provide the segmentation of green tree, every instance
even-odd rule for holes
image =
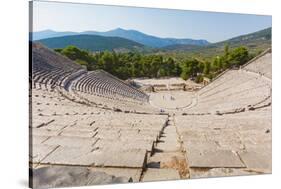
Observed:
[[[188,60],[184,61],[181,65],[181,77],[185,80],[186,80],[191,77],[196,77],[199,70],[199,62],[195,59],[191,59],[193,60]]]
[[[89,65],[88,62],[84,61],[85,60],[76,59],[75,62],[76,62],[82,66],[88,69],[89,71],[88,67],[89,69]]]
[[[152,77],[150,78],[169,76],[179,76],[186,80],[186,79],[193,78],[198,82],[202,81],[203,76],[207,77],[211,79],[224,70],[233,66],[237,67],[246,63],[250,59],[258,54],[249,54],[248,50],[244,47],[235,48],[234,50],[230,49],[227,43],[224,48],[224,53],[207,60],[207,61],[200,59],[200,54],[196,55],[197,58],[189,58],[182,54],[175,56],[175,53],[165,54],[154,53],[148,54],[136,52],[117,52],[113,51],[91,52],[80,49],[74,46],[69,46],[62,49],[55,49],[55,51],[67,57],[90,70],[102,69],[114,75],[123,79],[126,79],[134,77]]]
[[[245,64],[249,59],[249,55],[248,50],[244,47],[239,47],[235,49],[230,53],[230,62],[232,66],[237,66],[235,67]]]
[[[210,71],[211,66],[210,62],[205,62],[203,72],[206,76],[207,75],[211,72]]]
[[[221,71],[222,67],[223,69],[222,57],[218,56],[214,58],[211,66],[211,70],[214,72],[218,72]]]
[[[114,72],[113,67],[114,69],[114,58],[113,54],[108,51],[105,51],[101,57],[99,61],[99,64],[101,68],[110,73],[113,73]]]
[[[201,62],[198,64],[198,71],[199,73],[203,73],[205,67],[205,63]]]
[[[89,53],[83,50],[80,50],[80,49],[74,46],[67,46],[67,47],[61,50],[61,54],[62,54],[68,57],[69,59],[74,60],[81,59],[79,60],[84,60],[90,58],[88,54]]]

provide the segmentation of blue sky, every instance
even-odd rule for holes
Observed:
[[[187,38],[198,39],[205,39],[211,42],[216,42],[240,35],[249,33],[263,29],[271,26],[272,22],[271,16],[223,13],[208,12],[179,10],[157,9],[111,6],[80,4],[34,1],[33,16],[34,17],[33,26],[34,31],[39,31],[49,29],[57,31],[84,31],[88,30],[101,31],[106,31],[118,28],[139,30],[144,33],[161,37]]]

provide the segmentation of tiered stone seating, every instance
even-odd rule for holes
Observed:
[[[249,111],[243,113],[220,116],[213,115],[195,116],[176,116],[175,122],[182,139],[184,148],[186,152],[186,157],[190,170],[190,178],[227,176],[244,175],[263,173],[271,173],[271,111]]]
[[[248,64],[243,67],[244,70],[254,72],[262,75],[271,79],[272,77],[272,68],[271,64],[272,60],[272,56],[271,49],[270,49],[265,52],[261,54],[261,56],[256,59],[255,59]]]
[[[96,104],[100,104],[105,101],[105,103],[108,98],[118,101],[113,103],[119,108],[117,102],[121,101],[121,105],[122,104],[127,102],[133,104],[138,104],[140,105],[148,103],[148,95],[138,90],[127,84],[115,77],[101,70],[90,72],[87,73],[82,67],[68,59],[48,49],[37,43],[33,43],[32,50],[32,87],[42,89],[53,89],[57,87],[61,89],[63,93],[70,90],[74,94],[68,94],[71,96],[77,95],[83,99],[89,101],[91,101]],[[101,101],[93,100],[93,94],[101,98]],[[104,105],[109,106],[107,103]]]
[[[156,108],[152,107],[148,102],[148,96],[145,94],[133,88],[122,82],[120,82],[114,78],[111,78],[111,76],[99,70],[99,71],[90,72],[81,76],[72,82],[71,88],[71,93],[73,93],[75,97],[77,97],[92,105],[98,106],[104,108],[109,108],[115,110],[127,112],[136,112],[143,113],[156,112],[160,111]]]
[[[80,79],[74,83],[76,84],[72,86],[72,90],[75,90],[86,93],[91,94],[102,96],[115,99],[120,99],[118,100],[125,99],[129,100],[131,99],[136,100],[142,102],[147,102],[148,100],[148,96],[144,93],[128,85],[114,77],[101,70],[97,70],[99,71],[94,71],[89,73],[83,77],[79,78]]]
[[[160,135],[168,117],[165,115],[156,115],[134,114],[127,115],[121,112],[119,113],[76,103],[67,99],[56,91],[38,90],[33,89],[32,92],[32,121],[30,127],[31,131],[30,134],[32,145],[32,153],[30,158],[34,168],[47,165],[84,166],[88,166],[96,169],[101,168],[106,172],[114,168],[118,169],[121,167],[126,170],[126,168],[135,170],[131,173],[123,176],[128,176],[135,179],[134,181],[139,181],[141,171],[145,165],[147,156],[153,152],[155,143]],[[134,175],[138,173],[139,176]]]
[[[250,109],[257,108],[261,106],[271,105],[271,79],[265,77],[261,74],[245,71],[245,68],[238,70],[230,70],[226,72],[221,76],[211,83],[194,94],[196,98],[196,103],[185,112],[196,114],[209,114],[215,113],[219,114],[228,113],[233,113]],[[266,54],[245,67],[252,67],[256,68],[258,67],[251,64],[260,65],[262,61],[267,65],[264,66],[258,66],[260,70],[265,66],[270,73],[266,71],[267,75],[271,75],[271,61],[268,60],[268,56],[271,56],[271,54]],[[265,58],[268,61],[263,61]],[[257,71],[260,72],[263,70]]]
[[[247,175],[251,174],[270,173],[272,168],[271,163],[271,146],[272,142],[271,129],[271,57],[271,53],[266,52],[261,56],[252,61],[242,69],[228,71],[211,83],[196,93],[196,101],[190,109],[186,110],[186,114],[175,116],[175,124],[183,142],[183,147],[186,152],[186,158],[189,169],[190,178]]]
[[[32,87],[35,88],[48,88],[52,89],[57,86],[60,86],[62,81],[63,81],[72,74],[78,71],[79,70],[83,70],[82,67],[66,58],[53,51],[48,49],[40,44],[36,43],[32,43]]]
[[[71,61],[67,58],[58,54],[55,51],[51,50],[44,46],[39,43],[32,43],[32,63],[33,69],[37,69],[37,68],[41,69],[43,68],[45,69],[60,68],[66,71],[72,70],[76,70],[81,69],[81,66]]]
[[[159,115],[158,110],[149,104],[147,95],[109,74],[100,70],[88,72],[78,65],[56,53],[38,44],[34,44],[33,70],[31,80],[33,85],[30,91],[31,102],[30,139],[31,146],[30,164],[35,174],[50,168],[47,172],[59,170],[68,175],[76,174],[78,168],[85,168],[92,173],[100,172],[124,178],[126,182],[131,180],[135,182],[173,178],[178,179],[188,174],[190,178],[264,173],[271,173],[271,76],[271,69],[258,63],[253,62],[239,70],[230,70],[199,91],[185,96],[189,98],[186,106],[167,115]],[[170,154],[173,161],[159,169],[153,166],[158,162],[162,166],[166,159],[161,156]],[[83,181],[88,182],[87,177],[83,175]],[[101,184],[101,180],[89,183]],[[49,178],[53,178],[55,174],[51,174]],[[185,174],[179,174],[182,170]],[[43,178],[37,175],[39,180]],[[67,173],[62,171],[67,169]]]
[[[127,178],[126,181],[140,181],[141,174],[146,164],[147,157],[154,152],[154,146],[167,122],[168,115],[147,115],[146,113],[156,110],[148,104],[148,96],[144,93],[132,87],[120,80],[102,71],[87,72],[78,65],[56,53],[53,52],[38,44],[34,44],[33,51],[32,87],[30,90],[31,103],[30,142],[32,146],[30,156],[31,167],[34,168],[34,174],[38,173],[45,168],[49,167],[51,171],[63,167],[69,168],[69,173],[74,174],[77,167],[88,167],[94,173],[100,172]],[[34,178],[42,179],[35,176]]]

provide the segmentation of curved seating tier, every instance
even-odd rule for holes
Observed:
[[[272,155],[272,149],[271,145],[272,141],[271,130],[271,110],[267,111],[262,110],[248,111],[237,114],[230,114],[221,116],[211,115],[176,116],[175,120],[178,130],[183,142],[182,143],[183,148],[186,152],[186,158],[189,163],[190,178],[194,178],[226,176],[243,175],[256,174],[255,171],[262,173],[270,173],[272,169],[271,163]]]
[[[188,169],[189,178],[195,178],[213,175],[220,176],[239,175],[253,173],[271,173],[271,78],[271,70],[260,63],[253,62],[238,70],[231,70],[224,73],[214,81],[197,92],[193,93],[194,97],[188,107],[179,115],[175,113],[168,115],[159,115],[159,111],[148,103],[149,96],[106,72],[99,70],[88,72],[80,66],[68,59],[38,44],[34,44],[33,54],[32,87],[30,91],[30,142],[32,146],[30,153],[30,166],[35,170],[45,167],[86,167],[98,172],[104,172],[110,175],[123,176],[134,182],[142,181],[145,175],[149,175],[148,170],[156,169],[148,166],[174,165],[174,161],[178,161],[174,148],[180,146],[180,156],[187,165],[180,163],[181,167]],[[165,153],[173,159],[172,161],[165,157],[158,159]],[[170,150],[161,152],[161,146]],[[246,109],[254,111],[241,112]],[[231,114],[236,111],[240,114]],[[214,113],[218,115],[208,115]],[[161,166],[159,170],[164,170]]]
[[[39,43],[33,43],[32,46],[32,53],[33,65],[33,69],[39,68],[40,69],[45,69],[60,68],[64,70],[65,71],[76,70],[81,69],[81,66],[75,63],[69,59],[55,52],[56,51],[51,50],[44,46]]]
[[[132,111],[138,110],[142,110],[141,105],[147,105],[142,112],[151,108],[148,103],[149,96],[141,91],[133,87],[121,80],[104,71],[99,70],[88,72],[79,65],[57,53],[37,43],[32,43],[32,66],[31,87],[37,89],[43,89],[52,90],[56,88],[60,89],[63,94],[67,94],[74,98],[81,98],[82,100],[96,104],[105,105],[102,107],[108,107],[120,109],[119,106],[128,108]],[[132,107],[136,106],[136,108]]]
[[[90,72],[77,80],[73,86],[72,84],[72,90],[82,92],[84,93],[97,95],[106,97],[114,99],[122,100],[122,99],[130,101],[131,100],[143,102],[147,102],[148,100],[148,95],[134,88],[105,72],[100,70],[96,71],[94,71]]]
[[[204,113],[202,114],[217,113],[232,113],[244,111],[248,109],[253,109],[266,106],[271,104],[271,80],[269,77],[271,77],[271,53],[267,53],[265,54],[249,64],[246,67],[239,70],[230,70],[226,72],[214,81],[200,90],[195,94],[196,102],[193,106],[188,108],[187,112],[197,114]],[[245,69],[251,69],[251,71],[245,71]],[[265,74],[267,77],[264,77]]]
[[[256,60],[248,64],[244,67],[243,68],[244,70],[253,72],[258,73],[267,77],[271,79],[272,77],[272,68],[271,64],[272,60],[272,54],[270,50],[269,52],[265,54]]]
[[[45,47],[38,43],[33,43],[32,46],[32,76],[31,74],[32,82],[32,87],[35,88],[48,88],[52,89],[56,86],[61,86],[63,81],[65,81],[69,76],[78,71],[81,70],[85,71],[81,66],[73,62],[67,58],[62,56],[55,52]]]
[[[55,90],[42,90],[32,89],[32,100],[31,109],[32,120],[30,126],[30,139],[32,143],[32,150],[30,156],[30,161],[33,167],[37,168],[41,166],[55,165],[59,164],[62,166],[90,166],[97,169],[102,167],[105,172],[115,169],[122,171],[133,170],[126,175],[137,183],[140,179],[141,173],[147,163],[147,158],[154,150],[155,144],[167,122],[169,116],[163,115],[127,114],[120,112],[116,112],[90,106],[73,102]],[[136,175],[136,171],[140,173]],[[117,173],[110,173],[114,175]]]

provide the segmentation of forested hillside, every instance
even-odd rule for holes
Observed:
[[[266,49],[271,47],[271,32],[272,28],[271,27],[269,28],[252,33],[236,37],[223,41],[217,43],[213,43],[205,46],[187,45],[182,44],[180,45],[174,45],[168,46],[163,48],[163,51],[159,50],[159,54],[166,54],[169,56],[180,57],[178,58],[187,57],[194,57],[206,59],[212,58],[215,55],[222,55],[224,52],[224,46],[227,45],[231,48],[235,48],[240,46],[244,46],[248,48],[249,52],[253,54],[257,54]]]
[[[74,46],[69,46],[62,49],[56,49],[56,51],[84,66],[89,70],[102,69],[122,79],[125,79],[139,77],[145,77],[156,78],[168,76],[179,76],[186,80],[190,78],[195,80],[197,82],[201,82],[204,76],[211,79],[226,69],[232,67],[238,67],[244,64],[254,56],[248,52],[248,49],[242,46],[232,49],[231,50],[227,44],[224,49],[224,54],[219,56],[214,56],[211,61],[204,61],[194,58],[187,58],[180,60],[176,60],[172,57],[164,57],[161,55],[153,54],[147,55],[136,52],[120,53],[112,51],[108,51],[93,53],[80,49]]]
[[[97,51],[112,50],[127,51],[140,50],[144,47],[143,45],[133,41],[118,37],[106,37],[94,35],[76,35],[74,36],[69,36],[57,37],[39,40],[39,42],[50,48],[64,48],[70,45],[73,45],[79,48],[90,51]]]

